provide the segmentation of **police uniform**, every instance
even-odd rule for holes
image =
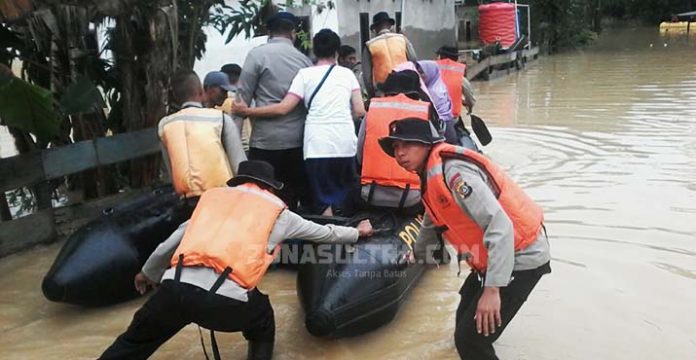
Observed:
[[[402,120],[392,124],[389,137],[380,138],[380,144],[386,153],[393,157],[393,141],[398,140],[426,143],[432,146],[425,164],[420,172],[422,196],[426,211],[421,232],[414,246],[414,255],[417,260],[434,263],[433,253],[441,248],[443,239],[454,247],[458,260],[465,260],[473,268],[460,291],[461,299],[456,315],[455,344],[461,357],[467,359],[497,359],[492,343],[497,339],[528,297],[542,275],[550,272],[550,249],[543,223],[543,211],[494,163],[482,155],[469,149],[442,143],[443,139],[423,135],[425,128],[417,121]],[[500,292],[502,326],[488,336],[478,333],[474,316],[484,287],[497,287]]]

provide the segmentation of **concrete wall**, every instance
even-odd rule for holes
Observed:
[[[362,0],[341,0],[337,2],[339,30],[339,34],[343,43],[351,46],[355,48],[360,52],[361,48],[360,35],[360,13],[368,13],[370,22],[371,23],[373,15],[381,11],[386,11],[392,18],[396,18],[396,12],[402,11],[402,0],[374,0],[370,1]]]
[[[420,59],[433,59],[435,55],[434,53],[440,46],[445,45],[456,46],[456,38],[455,27],[456,23],[454,5],[454,0],[404,0],[402,20],[402,32],[409,38],[415,49],[417,54]]]
[[[457,38],[460,49],[480,48],[480,44],[478,28],[479,26],[479,18],[478,7],[476,6],[466,5],[468,6],[458,6],[455,8],[457,21]],[[470,35],[469,33],[470,40],[467,42],[466,25],[467,22],[469,22]]]

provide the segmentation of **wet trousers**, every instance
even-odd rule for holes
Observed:
[[[502,327],[496,328],[496,332],[487,336],[477,333],[475,317],[479,299],[483,291],[482,282],[477,273],[472,272],[465,281],[460,291],[461,299],[456,315],[455,344],[461,359],[470,360],[489,360],[498,359],[492,344],[501,334],[514,317],[542,276],[551,272],[550,264],[547,263],[536,269],[512,272],[512,280],[508,286],[500,289]]]
[[[98,359],[146,359],[151,355],[164,343],[189,323],[194,323],[211,330],[226,332],[236,332],[241,331],[247,340],[262,342],[274,342],[275,327],[273,310],[267,296],[255,289],[248,293],[248,301],[244,302],[215,294],[196,286],[171,280],[165,280],[154,295],[136,312],[130,325]]]

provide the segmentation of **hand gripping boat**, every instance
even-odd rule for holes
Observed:
[[[313,245],[303,251],[302,259],[312,259],[301,264],[298,271],[297,286],[298,295],[305,312],[305,323],[308,330],[313,336],[335,338],[361,335],[390,322],[396,315],[399,308],[424,271],[424,265],[410,264],[405,262],[420,231],[422,217],[399,215],[392,213],[371,212],[358,215],[354,219],[370,219],[376,231],[374,235],[366,240],[361,239],[356,245],[332,245],[327,250],[326,245]]]

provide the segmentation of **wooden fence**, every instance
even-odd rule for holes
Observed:
[[[37,184],[93,168],[117,163],[138,158],[160,152],[156,127],[142,130],[84,141],[68,145],[0,159],[0,192]],[[41,243],[45,243],[55,240],[57,235],[53,208],[48,208],[27,216],[8,221],[0,222],[0,257]]]

